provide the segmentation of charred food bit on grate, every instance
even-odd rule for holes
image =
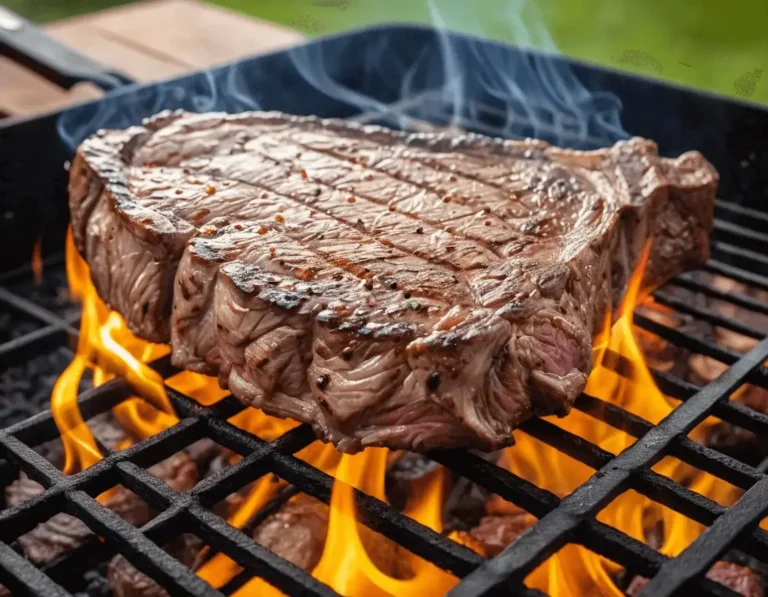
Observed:
[[[763,582],[758,575],[749,568],[728,562],[716,562],[708,572],[706,577],[727,587],[745,597],[764,597],[765,587]],[[626,592],[629,597],[637,597],[649,582],[647,578],[637,576],[632,581]]]
[[[150,578],[136,568],[123,555],[117,555],[110,562],[108,570],[108,581],[114,592],[115,597],[168,597],[168,592]],[[192,534],[183,534],[164,546],[164,550],[191,569],[196,569],[196,560],[203,546],[202,542]]]
[[[19,538],[19,543],[28,559],[38,565],[44,564],[76,548],[92,538],[93,534],[84,522],[67,513],[58,513]],[[185,453],[178,453],[152,467],[148,470],[176,491],[186,491],[194,486],[197,476],[195,465]],[[118,486],[108,493],[102,504],[138,528],[152,518],[151,508],[135,494],[122,486]],[[6,488],[6,504],[11,507],[42,493],[43,487],[22,473],[21,477]]]
[[[45,564],[83,544],[94,537],[87,525],[73,516],[62,512],[41,523],[17,540],[28,560],[38,565]],[[150,467],[149,471],[169,485],[174,491],[186,491],[195,485],[197,478],[197,467],[186,453],[180,452]],[[140,526],[149,521],[153,514],[149,506],[135,494],[120,484],[106,493],[102,499],[102,504],[135,526]],[[96,416],[89,421],[89,426],[100,443],[108,449],[114,449],[127,437],[110,414]],[[43,486],[23,474],[5,489],[6,507],[13,507],[43,492]],[[40,445],[37,450],[53,464],[59,467],[63,466],[63,449],[59,439]]]
[[[105,131],[83,142],[70,170],[70,205],[75,241],[88,264],[98,293],[141,338],[171,343],[174,365],[215,375],[241,400],[270,414],[310,422],[319,436],[352,453],[368,445],[422,450],[435,447],[467,446],[489,451],[511,444],[514,427],[534,414],[566,414],[583,388],[592,365],[592,338],[609,309],[617,307],[645,246],[652,247],[642,283],[652,287],[707,258],[718,175],[697,151],[672,159],[660,157],[654,143],[637,137],[603,150],[584,152],[560,149],[539,141],[501,141],[474,135],[404,134],[385,129],[276,113],[200,114],[166,112],[124,131]]]
[[[253,536],[256,541],[303,570],[311,571],[319,561],[322,554],[327,532],[329,515],[328,506],[312,498],[300,494],[287,502],[281,509],[264,520],[255,530]]]

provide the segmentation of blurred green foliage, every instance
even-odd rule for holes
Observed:
[[[397,21],[441,24],[451,29],[473,33],[509,42],[558,50],[566,55],[732,96],[768,103],[768,73],[763,77],[763,69],[768,67],[768,2],[763,0],[503,0],[328,0],[212,0],[221,6],[299,29],[312,36],[323,35],[372,24]],[[119,4],[121,0],[6,0],[7,6],[37,21],[47,21]]]

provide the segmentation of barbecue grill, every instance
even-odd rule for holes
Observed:
[[[32,329],[0,345],[2,372],[42,354],[71,354],[67,344],[77,335],[77,317],[29,294],[32,267],[27,264],[35,241],[43,234],[45,280],[62,274],[61,252],[67,221],[65,164],[77,142],[100,127],[124,127],[165,108],[239,110],[258,107],[418,129],[448,126],[507,137],[534,135],[565,146],[594,147],[615,141],[616,128],[600,126],[600,115],[619,109],[625,130],[656,140],[665,155],[698,148],[723,176],[713,239],[713,256],[701,269],[768,291],[768,211],[768,171],[763,144],[768,132],[768,113],[760,107],[495,42],[410,26],[387,26],[315,41],[298,49],[255,58],[158,84],[134,86],[87,63],[66,63],[66,57],[44,52],[29,57],[13,39],[5,39],[5,49],[63,84],[89,79],[109,90],[103,99],[68,111],[15,122],[0,122],[0,267],[0,315],[10,314],[11,321],[30,320]],[[761,435],[768,435],[768,416],[728,399],[745,382],[768,389],[768,337],[740,321],[676,297],[669,289],[682,288],[768,316],[768,304],[746,294],[721,290],[687,273],[656,292],[656,302],[697,319],[760,341],[744,356],[688,331],[672,328],[637,313],[635,324],[676,345],[729,365],[720,377],[702,388],[663,372],[653,372],[660,389],[680,403],[658,426],[591,395],[580,396],[574,408],[638,439],[617,456],[543,419],[529,420],[521,430],[596,470],[589,480],[563,499],[466,450],[433,451],[428,458],[535,515],[539,523],[496,557],[488,559],[414,521],[384,502],[356,490],[359,515],[366,525],[461,579],[450,594],[459,597],[494,594],[542,595],[524,584],[525,576],[567,543],[579,544],[634,573],[653,578],[643,594],[661,596],[682,594],[735,595],[734,591],[703,577],[712,564],[726,554],[737,561],[768,563],[768,534],[757,525],[768,512],[768,476],[763,465],[752,466],[689,439],[687,434],[709,415]],[[124,450],[106,453],[102,462],[67,477],[32,448],[59,436],[50,410],[41,411],[0,431],[0,481],[6,486],[22,471],[46,488],[42,494],[0,513],[0,582],[15,594],[61,596],[76,592],[83,572],[119,552],[173,595],[206,596],[230,594],[256,575],[290,595],[334,595],[329,587],[257,543],[213,513],[212,506],[247,483],[275,473],[290,485],[251,521],[253,525],[298,491],[329,504],[334,479],[293,455],[317,439],[305,424],[268,443],[226,421],[244,407],[231,396],[207,407],[168,386],[168,394],[180,419],[176,425]],[[596,519],[600,509],[630,488],[709,528],[676,558],[670,558]],[[558,121],[546,102],[533,107],[508,104],[482,86],[479,74],[490,65],[505,65],[521,75],[514,81],[522,95],[536,87],[535,72],[571,73],[595,101],[579,108],[588,117]],[[179,495],[145,469],[205,437],[243,456],[242,460],[199,482],[193,490]],[[14,540],[62,510],[84,521],[100,537],[38,569],[14,548]],[[190,569],[159,547],[181,533],[191,533],[237,562],[244,570],[217,591]],[[729,509],[651,470],[663,456],[672,456],[746,491]],[[120,483],[161,513],[138,529],[101,505],[94,497]],[[81,393],[79,403],[85,419],[109,410],[135,393],[126,381],[118,379]],[[446,44],[466,75],[458,84],[446,66]],[[150,363],[166,379],[176,372],[164,358]],[[13,404],[13,412],[37,408],[31,404]],[[386,51],[386,69],[373,67]],[[623,359],[616,354],[615,365],[620,372]]]

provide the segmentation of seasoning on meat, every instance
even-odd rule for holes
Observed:
[[[592,368],[592,338],[608,310],[616,309],[649,238],[651,250],[643,284],[653,287],[707,258],[718,175],[697,151],[673,159],[659,157],[654,143],[636,137],[603,150],[586,152],[560,149],[539,141],[500,141],[473,135],[404,134],[380,128],[273,113],[205,114],[164,113],[140,126],[92,137],[79,148],[70,176],[70,203],[75,241],[89,265],[98,294],[143,338],[171,343],[174,365],[217,376],[242,401],[272,414],[311,423],[320,437],[351,453],[371,444],[419,450],[463,445],[490,451],[513,443],[513,429],[531,415],[567,414]],[[353,360],[341,357],[346,346],[354,350]],[[449,195],[443,185],[453,175]],[[280,259],[267,258],[271,246]]]

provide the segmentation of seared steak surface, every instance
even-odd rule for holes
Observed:
[[[74,236],[101,297],[144,339],[171,343],[175,365],[215,376],[240,399],[271,414],[311,422],[319,436],[350,452],[372,444],[419,450],[459,445],[491,450],[512,443],[512,429],[533,414],[566,414],[592,368],[592,337],[618,305],[645,246],[651,247],[643,285],[654,286],[707,258],[717,174],[698,152],[689,152],[676,159],[659,158],[654,143],[636,138],[597,152],[562,150],[540,141],[501,141],[478,136],[408,135],[380,128],[273,113],[196,114],[163,113],[126,131],[103,131],[83,142],[71,167],[70,198]]]

